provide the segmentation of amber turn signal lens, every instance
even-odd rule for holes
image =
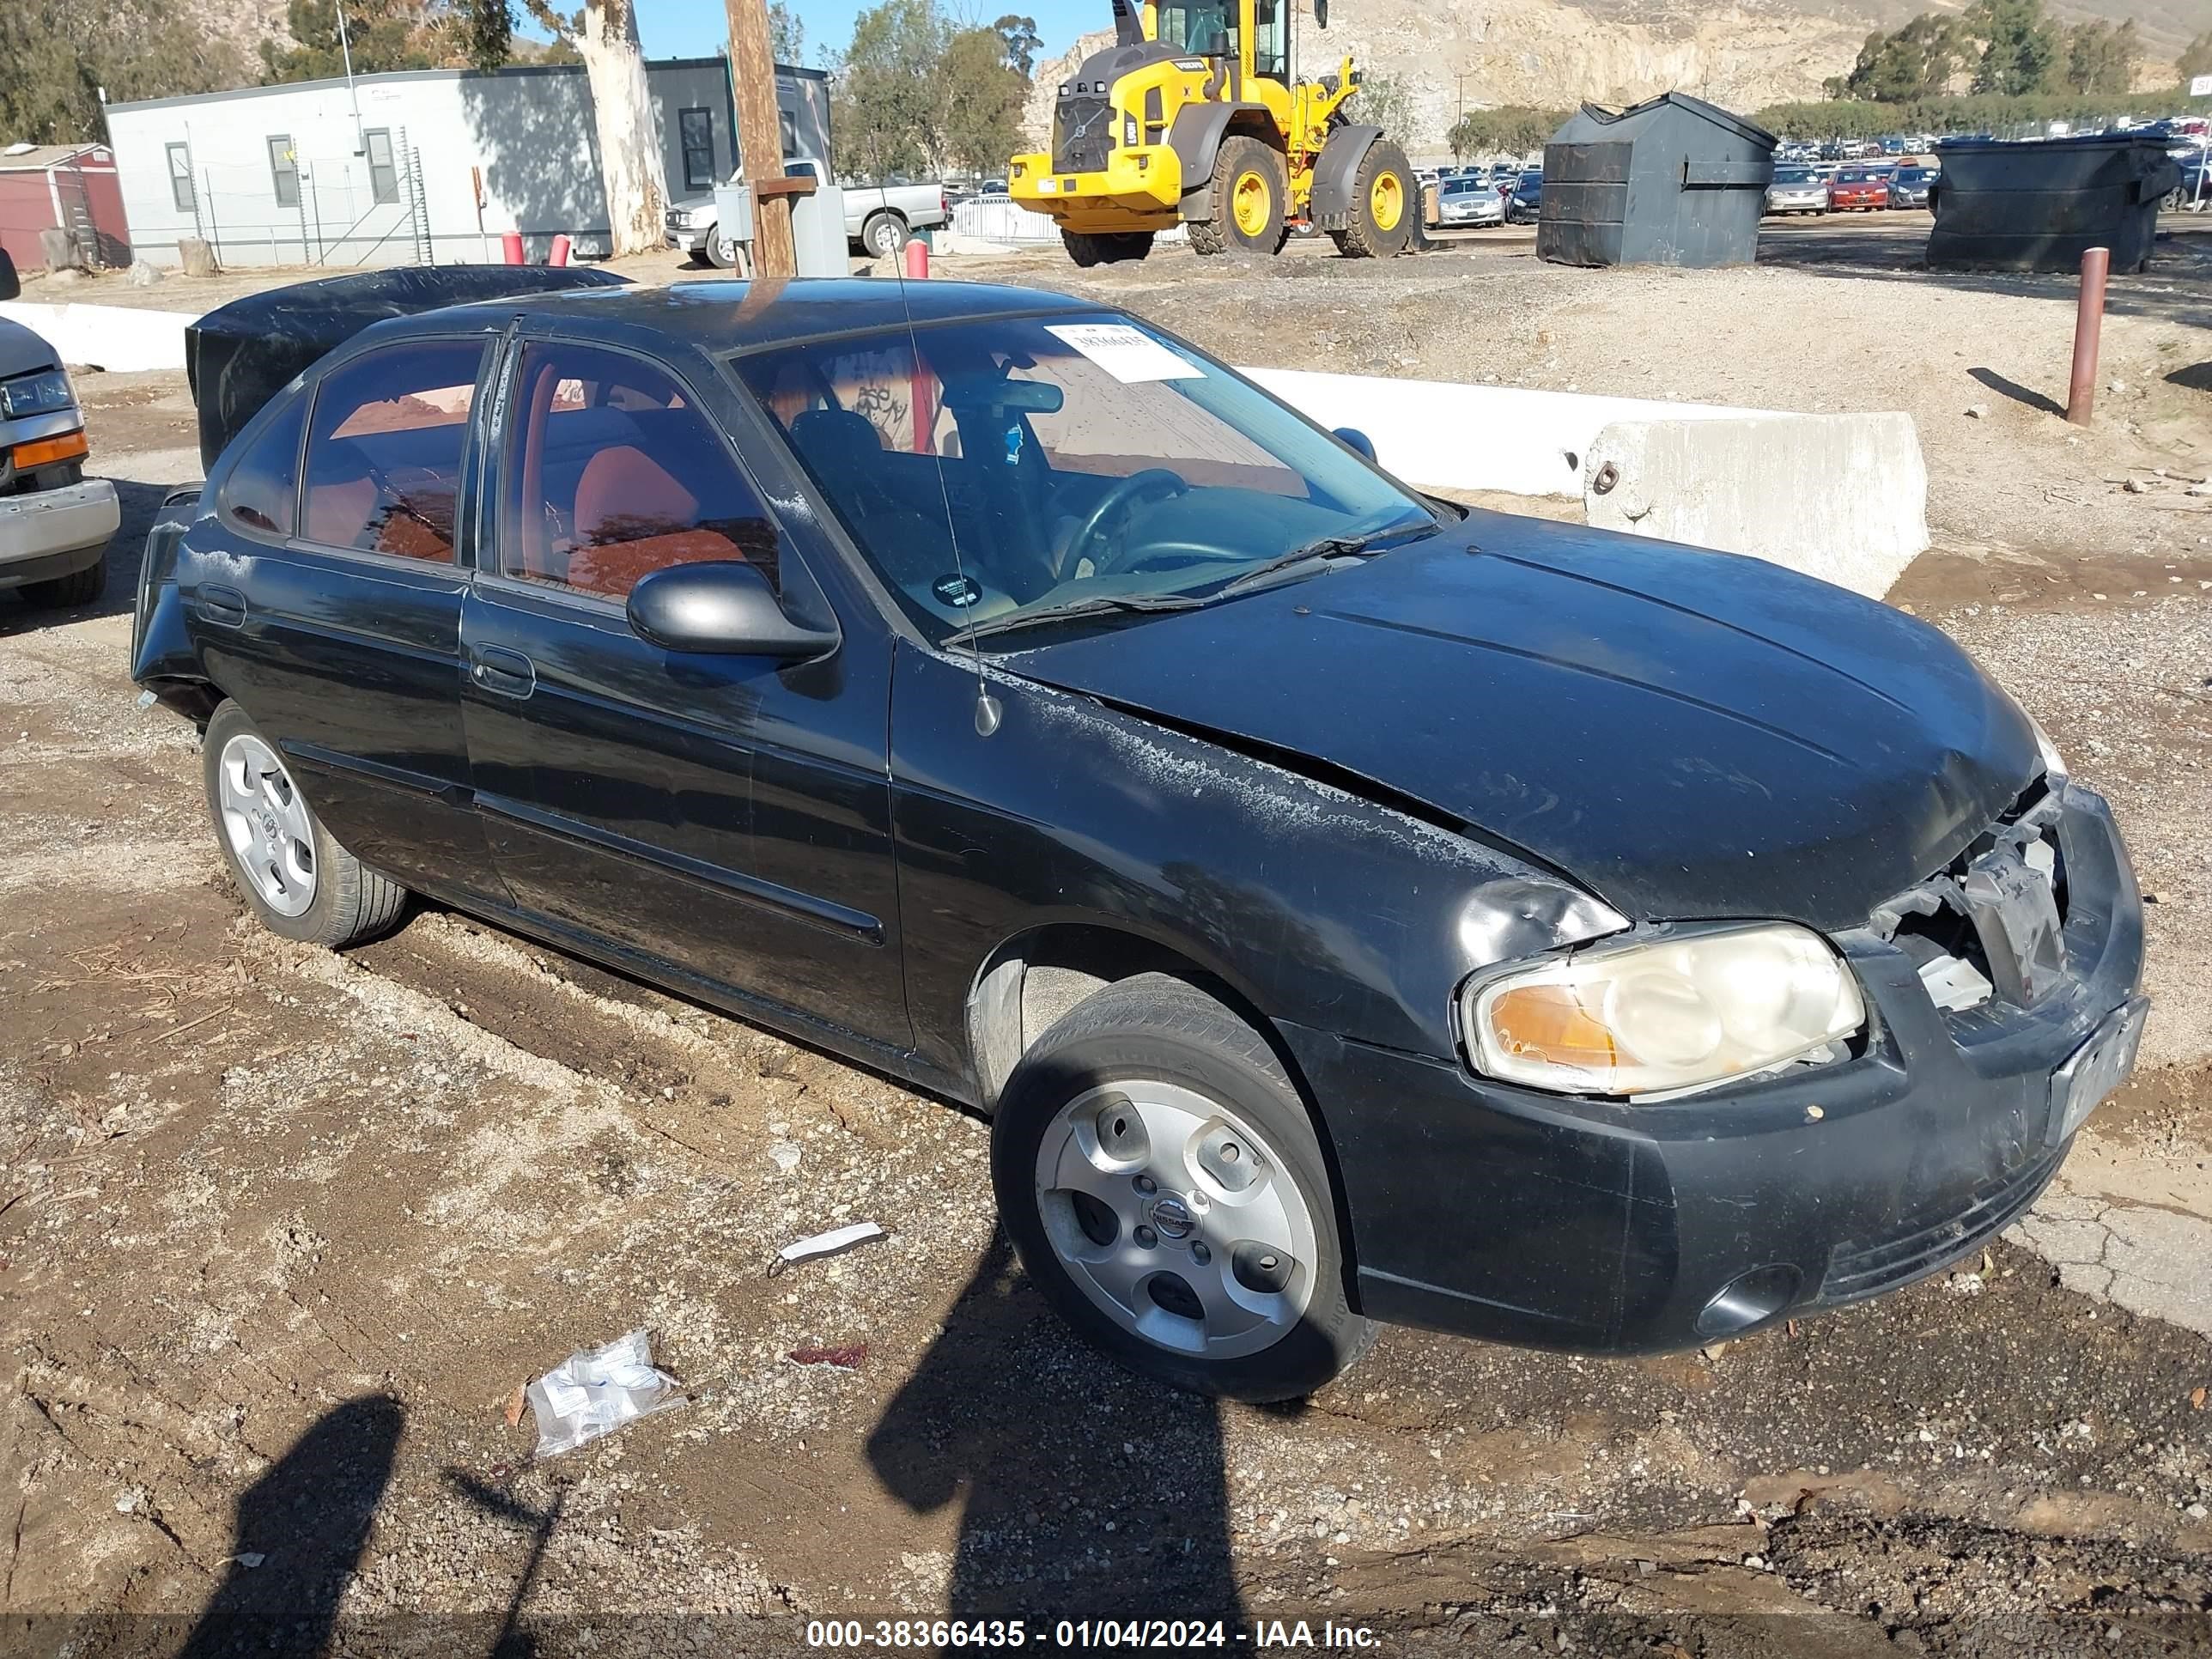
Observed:
[[[57,437],[21,443],[14,447],[14,465],[20,472],[59,461],[81,458],[88,454],[88,443],[82,429]]]

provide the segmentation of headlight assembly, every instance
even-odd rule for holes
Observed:
[[[1555,1091],[1644,1097],[1696,1090],[1808,1056],[1863,1028],[1866,1014],[1856,981],[1824,939],[1806,929],[1784,923],[1711,928],[1665,939],[1597,947],[1476,977],[1460,994],[1468,1060],[1487,1077]]]
[[[0,382],[0,418],[14,419],[66,410],[74,404],[73,392],[64,372],[57,368]]]

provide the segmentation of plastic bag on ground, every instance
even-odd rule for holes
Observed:
[[[541,1458],[569,1450],[610,1432],[632,1420],[684,1402],[675,1380],[653,1365],[648,1333],[639,1328],[596,1350],[577,1352],[525,1390],[540,1435],[535,1454]]]

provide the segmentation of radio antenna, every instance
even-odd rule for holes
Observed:
[[[916,442],[927,442],[939,487],[959,591],[964,599],[963,625],[955,641],[963,637],[975,678],[976,691],[973,723],[979,736],[988,738],[999,728],[1003,718],[1002,703],[990,690],[973,634],[972,611],[981,588],[967,579],[960,548],[960,536],[934,431],[934,410],[930,418],[930,429],[925,433],[920,409],[915,409]],[[903,246],[892,256],[892,270],[908,330],[912,364],[911,383],[918,391],[925,369],[903,267]]]

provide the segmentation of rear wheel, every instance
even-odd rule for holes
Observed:
[[[1026,1268],[1055,1309],[1095,1345],[1131,1369],[1194,1392],[1253,1401],[1296,1398],[1320,1388],[1366,1350],[1375,1328],[1349,1308],[1332,1189],[1316,1133],[1297,1091],[1268,1045],[1221,1004],[1188,983],[1156,973],[1113,984],[1084,1001],[1047,1031],[1010,1076],[993,1123],[992,1169],[1002,1220]]]
[[[404,888],[364,866],[330,836],[299,792],[276,749],[235,702],[224,702],[210,719],[203,738],[204,778],[213,826],[235,884],[261,924],[285,938],[333,946],[347,945],[383,931],[398,919],[406,897]]]
[[[24,583],[18,591],[25,603],[37,608],[63,608],[88,604],[98,599],[104,590],[106,577],[104,550],[100,558],[86,568],[57,579]]]
[[[1352,225],[1332,234],[1340,254],[1352,258],[1381,258],[1403,252],[1410,240],[1416,198],[1411,172],[1401,149],[1393,142],[1379,139],[1370,145],[1360,162],[1354,181]]]
[[[733,238],[725,236],[718,227],[708,237],[704,252],[708,261],[714,268],[734,270],[740,276],[750,276],[750,260],[747,250]]]
[[[1100,264],[1143,260],[1152,250],[1154,236],[1153,232],[1112,233],[1087,233],[1061,229],[1063,244],[1071,259],[1077,266],[1088,269]]]
[[[896,254],[909,239],[908,228],[903,219],[889,211],[880,211],[866,220],[860,233],[863,245],[870,255],[879,258]]]
[[[1192,246],[1201,254],[1220,253],[1232,248],[1270,256],[1279,251],[1286,237],[1287,178],[1282,155],[1260,141],[1242,136],[1224,139],[1218,154],[1211,189],[1212,220],[1190,224]]]

